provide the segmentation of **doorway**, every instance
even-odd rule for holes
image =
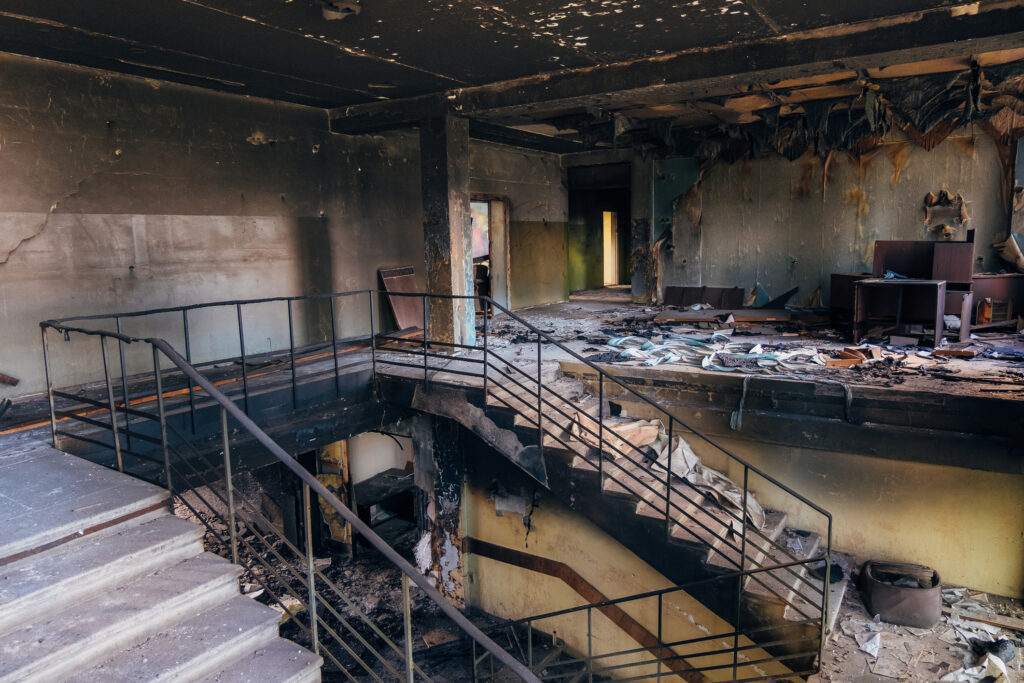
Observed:
[[[615,211],[602,211],[603,233],[603,256],[604,272],[603,285],[608,286],[619,284],[618,231],[618,219]]]
[[[474,291],[478,296],[489,296],[502,306],[509,307],[509,299],[508,214],[508,201],[503,197],[473,194],[471,198],[470,207],[471,220]]]

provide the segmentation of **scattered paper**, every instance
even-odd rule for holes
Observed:
[[[872,673],[881,676],[891,678],[902,678],[906,668],[904,663],[888,652],[883,650],[879,655],[876,661],[871,667]]]
[[[881,633],[862,633],[856,635],[855,638],[860,649],[868,654],[872,657],[878,657],[879,649],[881,645]]]
[[[940,681],[951,681],[959,683],[980,683],[983,679],[987,683],[1010,683],[1005,663],[997,657],[987,654],[984,659],[976,666],[968,668],[963,668],[949,673],[941,678]]]

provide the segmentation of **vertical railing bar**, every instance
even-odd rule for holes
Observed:
[[[102,357],[107,393],[109,412],[111,423],[111,427],[118,471],[123,473],[123,462],[118,430],[116,406],[114,399],[112,382],[109,367],[108,356],[106,346],[106,336],[100,336]]]
[[[483,364],[482,368],[483,372],[483,391],[485,407],[486,407],[488,384],[488,321],[487,308],[488,304],[486,299],[482,299],[484,313],[483,318]]]
[[[56,421],[54,397],[49,362],[49,356],[47,336],[47,327],[41,327],[41,331],[45,378],[50,417],[51,434],[53,446],[56,450],[57,446]]]
[[[822,660],[828,622],[829,594],[831,563],[832,518],[828,515],[827,538],[827,547],[825,559],[825,564],[824,581],[822,591],[822,623],[820,631],[818,660],[819,664]]]
[[[371,359],[371,372],[373,380],[375,396],[379,397],[378,382],[376,367],[376,346],[375,342],[376,336],[376,332],[374,291],[369,289],[369,312]],[[335,364],[336,378],[338,373],[337,366],[338,361],[336,349],[335,352]],[[333,298],[332,300],[332,311],[333,309]],[[339,386],[339,397],[340,395],[340,384]]]
[[[422,295],[423,319],[422,344],[423,351],[424,373],[424,386],[426,386],[428,379],[428,371],[427,340],[428,314],[427,307],[428,303],[426,294]]]
[[[315,585],[315,563],[313,554],[312,533],[312,511],[310,489],[309,485],[303,481],[303,490],[302,494],[304,511],[305,545],[307,563],[308,613],[310,617],[312,642],[315,654],[320,654],[320,645],[318,631],[318,624],[317,595]]]
[[[407,683],[413,683],[414,677],[413,646],[409,579],[408,575],[402,572],[402,592],[405,642],[406,667]]]
[[[235,516],[234,496],[230,456],[230,438],[228,430],[228,422],[226,409],[222,406],[220,411],[221,415],[222,444],[224,457],[225,479],[227,504],[229,520],[232,562],[238,565],[237,527]]]
[[[603,381],[604,373],[599,373],[599,394],[598,417],[599,434],[598,443],[599,479],[600,491],[604,491],[603,484],[603,475],[604,445],[603,430],[604,398]]]
[[[295,360],[295,348],[292,297],[287,300],[288,325],[289,329],[289,348],[291,372],[291,388],[293,409],[297,409],[296,363]]]
[[[741,617],[742,595],[745,583],[745,576],[740,576],[737,580],[734,633],[733,662],[733,678],[738,678],[739,636],[741,629]],[[749,467],[744,466],[743,491],[743,505],[741,511],[741,546],[739,571],[744,572],[746,563],[747,517],[747,512],[749,485]]]
[[[544,447],[542,422],[543,418],[542,379],[542,340],[541,333],[537,332],[537,339],[537,413],[538,445],[541,458],[543,458]]]
[[[164,464],[166,487],[173,497],[173,487],[167,433],[167,426],[162,381],[158,347],[152,347],[155,385],[159,421],[160,433]]]
[[[191,366],[192,360],[190,337],[188,317],[188,308],[182,309],[183,319],[183,326],[185,349],[185,356],[187,361]],[[190,414],[191,430],[194,435],[196,431],[195,394],[194,383],[189,380],[188,388],[189,398]]]
[[[341,398],[340,375],[337,342],[337,335],[335,307],[336,301],[335,297],[330,297],[330,311],[333,361],[335,376],[336,397]]]
[[[131,449],[131,417],[129,411],[129,407],[128,384],[126,374],[126,365],[123,339],[118,338],[118,345],[121,375],[121,383],[123,403],[123,410],[126,424],[125,426],[126,444],[129,450]],[[115,320],[116,331],[120,336],[122,333],[121,318],[116,315]]]
[[[592,608],[588,607],[587,612],[587,662],[588,682],[593,683],[592,650]]]
[[[533,658],[532,637],[533,631],[532,624],[532,620],[527,622],[528,646],[527,644],[528,658],[528,666],[532,671],[533,663]]]
[[[667,537],[671,538],[672,529],[671,510],[672,476],[673,442],[673,434],[674,418],[668,414],[668,446],[667,468],[665,481],[666,485],[665,497],[666,505],[665,509],[666,519],[666,529]]]
[[[478,663],[476,653],[476,640],[471,638],[471,649],[473,673],[472,674],[474,683],[478,683],[479,680],[478,675]]]
[[[247,364],[244,336],[242,309],[241,304],[236,304],[236,308],[238,327],[243,388],[243,399],[245,412],[248,416],[249,410],[248,380],[246,362]]]
[[[659,593],[657,597],[658,610],[657,621],[657,626],[658,630],[657,634],[658,644],[657,667],[657,680],[660,681],[662,677],[662,661],[665,656],[663,645],[663,593]]]

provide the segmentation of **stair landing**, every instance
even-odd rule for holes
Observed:
[[[320,657],[278,637],[278,612],[238,593],[239,567],[202,549],[202,528],[171,515],[167,490],[53,449],[40,441],[0,439],[0,681],[236,681],[269,679],[301,683],[320,680]]]

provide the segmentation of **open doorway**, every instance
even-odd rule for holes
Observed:
[[[603,211],[602,215],[603,229],[603,251],[604,275],[603,282],[605,286],[619,285],[618,238],[618,219],[615,211]]]
[[[506,198],[486,195],[473,195],[470,202],[472,229],[472,246],[474,285],[474,293],[479,296],[489,296],[502,306],[508,307],[509,299],[508,216],[508,203]]]

